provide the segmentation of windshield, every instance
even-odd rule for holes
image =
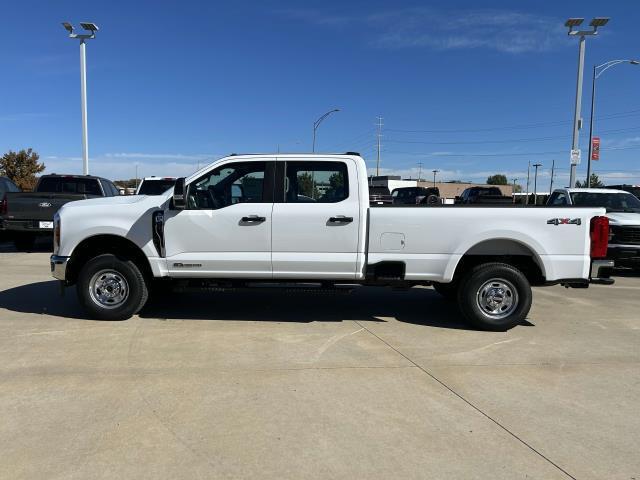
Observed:
[[[577,206],[594,207],[604,207],[609,212],[627,212],[640,213],[640,200],[634,196],[628,193],[609,193],[587,192],[573,192],[571,195],[573,205]]]
[[[170,188],[174,186],[176,180],[172,179],[163,179],[161,180],[144,180],[139,189],[138,194],[143,195],[159,195],[165,192]]]

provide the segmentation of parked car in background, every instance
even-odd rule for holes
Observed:
[[[393,190],[391,194],[392,198],[392,203],[395,205],[414,205],[423,203],[430,204],[435,204],[440,203],[440,193],[438,187],[401,187]]]
[[[621,185],[612,185],[605,188],[610,189],[622,190],[630,193],[640,199],[640,185],[628,185],[625,184]]]
[[[135,194],[142,195],[159,195],[165,192],[169,189],[174,186],[177,178],[175,177],[158,177],[153,176],[149,177],[145,177],[140,184]]]
[[[393,200],[390,192],[387,187],[379,187],[369,186],[369,199],[370,205],[389,205],[393,203]]]
[[[33,192],[7,192],[2,198],[0,215],[2,219],[2,227],[13,240],[18,249],[30,249],[38,235],[51,235],[53,228],[53,216],[61,206],[72,201],[98,197],[119,196],[119,191],[111,181],[101,177],[78,175],[62,175],[52,174],[41,176]]]
[[[640,269],[640,200],[632,194],[623,190],[609,189],[598,189],[594,188],[586,189],[572,188],[555,189],[547,202],[548,206],[602,207],[606,209],[610,224],[609,243],[607,257],[614,260],[616,266]]]
[[[20,192],[20,189],[13,181],[6,177],[0,177],[0,199],[3,198],[5,193],[10,192]]]
[[[513,203],[513,198],[508,196],[503,195],[501,190],[497,187],[482,187],[478,186],[476,187],[471,187],[464,190],[460,196],[456,197],[455,202],[457,204],[504,204]]]
[[[183,288],[219,289],[278,284],[287,288],[348,289],[358,285],[406,287],[432,285],[442,294],[456,298],[464,316],[475,327],[490,330],[506,330],[524,321],[532,303],[531,285],[562,284],[571,287],[586,287],[591,283],[614,283],[605,276],[613,262],[600,258],[606,254],[608,223],[604,208],[539,208],[533,209],[499,208],[370,208],[365,160],[357,154],[275,154],[228,156],[217,161],[188,178],[178,179],[174,188],[158,196],[135,196],[74,202],[63,206],[55,217],[51,274],[66,286],[76,285],[80,302],[91,317],[114,320],[129,318],[144,306],[151,288],[174,281]],[[550,217],[571,217],[580,221],[568,226],[548,222]]]
[[[21,192],[20,188],[15,185],[15,183],[6,177],[0,177],[0,239],[5,241],[6,237],[6,233],[4,231],[4,224],[2,214],[3,209],[2,207],[2,203],[4,200],[5,193],[10,192]]]

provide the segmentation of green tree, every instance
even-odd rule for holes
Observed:
[[[518,184],[515,184],[513,187],[513,192],[516,193],[521,193],[522,191],[522,186]]]
[[[590,186],[593,188],[601,188],[605,186],[605,185],[599,178],[597,174],[593,173],[592,173],[590,177]],[[586,188],[587,186],[587,181],[585,178],[584,182],[576,181],[576,187],[579,188]]]
[[[33,190],[37,181],[36,175],[45,170],[45,165],[39,162],[39,155],[30,148],[16,152],[10,150],[1,157],[0,162],[0,175],[5,176],[12,180],[17,186],[26,191]]]
[[[507,185],[508,181],[506,175],[502,174],[496,174],[488,177],[486,183],[490,185]]]

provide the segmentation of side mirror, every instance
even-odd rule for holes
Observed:
[[[177,210],[184,210],[186,207],[186,196],[185,177],[177,178],[174,188],[173,197],[172,196],[173,204],[173,208]]]

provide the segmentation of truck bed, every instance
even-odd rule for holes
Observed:
[[[456,265],[464,254],[485,255],[490,241],[492,252],[497,249],[505,255],[532,255],[546,280],[551,281],[563,278],[587,278],[590,263],[589,250],[591,217],[605,214],[604,209],[592,208],[566,208],[547,207],[527,208],[525,216],[521,208],[504,205],[453,205],[433,207],[381,206],[370,209],[368,231],[368,264],[393,261],[402,262],[406,265],[405,278],[411,280],[425,280],[441,282],[451,282]],[[566,218],[575,223],[565,224],[552,220]]]

